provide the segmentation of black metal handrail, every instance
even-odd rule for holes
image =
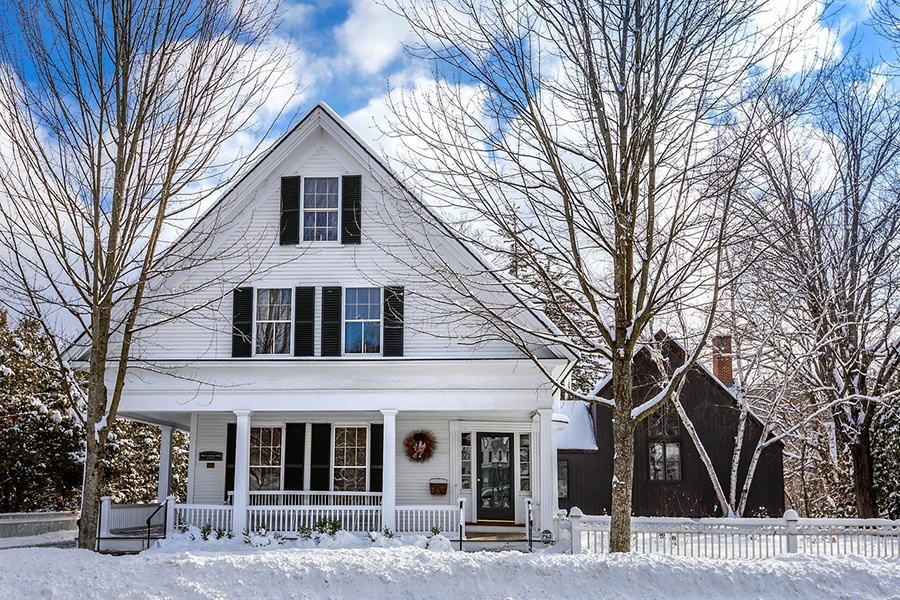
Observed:
[[[167,497],[155,510],[154,510],[146,520],[147,530],[147,548],[149,549],[151,541],[151,523],[154,516],[162,509],[166,507],[169,501]],[[163,513],[163,531],[165,532],[167,528],[167,511]]]

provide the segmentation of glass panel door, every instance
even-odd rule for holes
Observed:
[[[478,457],[477,488],[477,520],[514,521],[515,517],[513,478],[513,442],[514,436],[510,433],[477,433]]]

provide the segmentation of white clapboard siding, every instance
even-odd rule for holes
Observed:
[[[224,413],[199,413],[197,417],[197,430],[191,434],[195,436],[196,443],[192,445],[199,451],[217,451],[222,453],[223,457],[222,461],[213,462],[213,468],[207,468],[207,463],[199,461],[197,455],[191,456],[192,460],[198,461],[195,466],[193,481],[188,483],[193,486],[193,502],[197,504],[220,504],[224,503],[225,475],[226,432],[227,423],[235,422],[235,415]]]
[[[372,287],[403,284],[407,289],[405,308],[405,357],[482,358],[518,357],[520,353],[509,344],[495,339],[472,345],[472,341],[483,329],[475,318],[448,314],[448,306],[429,307],[416,296],[417,287],[433,295],[435,284],[426,281],[405,263],[420,264],[404,237],[393,189],[385,190],[371,174],[368,167],[349,155],[330,135],[321,131],[311,136],[283,165],[262,164],[262,169],[275,169],[254,192],[249,210],[226,224],[233,230],[225,234],[221,259],[194,266],[186,277],[172,286],[182,290],[195,290],[175,300],[169,300],[145,316],[147,320],[178,313],[189,307],[204,307],[188,315],[142,333],[135,346],[137,354],[142,359],[178,360],[228,358],[231,351],[231,290],[238,285],[265,287],[327,286]],[[292,175],[313,176],[339,176],[346,174],[361,174],[363,178],[362,244],[355,246],[332,244],[311,245],[307,248],[279,246],[277,242],[280,208],[280,177]],[[263,266],[248,279],[247,256],[254,256],[253,263]],[[321,296],[317,294],[317,323],[321,315]],[[320,339],[317,326],[316,345],[318,350]],[[195,288],[214,282],[199,291]],[[399,262],[393,255],[401,254]]]

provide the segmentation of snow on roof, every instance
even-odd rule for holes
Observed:
[[[558,450],[598,450],[589,405],[581,401],[561,401],[556,412],[566,415],[569,419],[569,425],[558,433]]]

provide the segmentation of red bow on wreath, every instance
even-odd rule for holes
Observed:
[[[409,434],[404,438],[403,443],[406,453],[408,459],[415,462],[423,462],[429,460],[433,455],[436,445],[436,441],[432,432],[428,430],[418,430]]]

